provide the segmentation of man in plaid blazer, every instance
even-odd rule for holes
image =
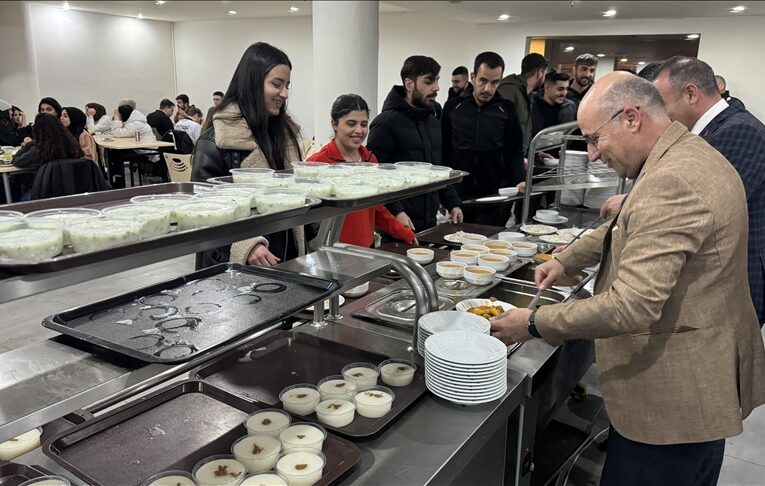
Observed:
[[[746,191],[749,222],[748,257],[748,280],[753,303],[760,323],[765,323],[765,125],[739,104],[729,104],[720,96],[712,68],[699,59],[676,56],[664,62],[657,73],[653,81],[665,102],[671,119],[682,122],[691,132],[699,135],[722,154],[736,169],[742,179]]]

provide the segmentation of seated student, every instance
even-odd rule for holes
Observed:
[[[18,134],[17,125],[12,121],[13,106],[3,100],[0,100],[0,145],[5,146],[17,146],[21,144],[21,139]]]
[[[14,156],[11,162],[16,167],[28,169],[37,169],[47,162],[62,159],[74,159],[82,157],[82,152],[77,141],[55,116],[47,113],[39,113],[35,118],[32,135],[34,141],[23,146]],[[29,193],[34,177],[27,177],[22,187],[22,200],[29,200]]]
[[[87,116],[86,125],[87,130],[92,133],[101,133],[108,132],[111,127],[111,118],[106,115],[106,110],[104,106],[94,102],[86,104],[86,108],[85,112]]]
[[[200,136],[202,131],[201,121],[202,123],[202,111],[195,107],[191,107],[183,118],[178,121],[175,126],[175,129],[186,132],[189,136],[195,145]]]
[[[159,109],[151,113],[147,117],[147,122],[152,128],[156,130],[159,135],[159,138],[164,138],[166,134],[170,132],[173,128],[172,116],[175,109],[175,105],[170,99],[163,99],[160,103]]]
[[[83,154],[83,158],[98,164],[98,153],[95,141],[92,136],[85,128],[87,119],[85,113],[76,107],[64,107],[60,119],[62,124],[78,141]]]
[[[114,117],[111,126],[111,132],[114,137],[124,138],[127,137],[135,137],[136,132],[139,132],[141,141],[155,141],[156,139],[152,130],[148,124],[144,114],[128,105],[120,105],[114,112]]]
[[[377,163],[376,156],[363,145],[368,133],[369,115],[368,105],[362,97],[354,94],[346,94],[337,98],[331,109],[331,122],[335,135],[321,150],[311,156],[307,160],[333,163],[354,162],[359,161]],[[399,222],[383,204],[374,207],[357,211],[346,215],[340,235],[341,242],[370,248],[374,242],[374,230],[376,226],[395,238],[411,244],[417,244],[414,232]]]
[[[46,97],[42,98],[38,105],[38,113],[44,113],[51,114],[59,118],[61,117],[62,107],[58,101],[50,97]]]

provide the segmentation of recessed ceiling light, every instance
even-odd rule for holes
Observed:
[[[300,9],[299,7],[295,6],[290,6],[288,9],[289,12],[292,13],[298,12]]]
[[[596,56],[601,58],[606,56],[604,55],[606,54],[601,53],[597,54],[598,55]]]
[[[64,2],[62,6],[63,10],[70,10],[70,4],[68,2]]]
[[[688,34],[687,36],[686,34],[686,39],[691,40],[697,39],[701,36],[698,34]]]
[[[569,52],[571,52],[575,50],[574,46],[568,46],[564,48],[564,51]]]
[[[142,14],[142,13],[139,12],[137,16],[137,19],[142,20],[144,18]]]
[[[638,65],[644,65],[647,63],[644,61],[640,61],[639,60]]]
[[[628,62],[628,58],[620,58],[619,61],[625,63],[623,62]]]
[[[613,17],[617,14],[616,10],[612,9],[609,9],[609,10],[602,12],[603,17]]]
[[[742,5],[740,5],[734,7],[729,10],[730,13],[740,13],[745,11],[746,9],[746,7]]]
[[[499,21],[505,21],[509,20],[511,16],[508,14],[502,14],[497,17],[498,22]]]
[[[235,10],[230,10],[226,13],[229,15],[236,15],[238,12]]]
[[[165,4],[167,2],[164,0],[155,0],[155,4],[160,6]]]

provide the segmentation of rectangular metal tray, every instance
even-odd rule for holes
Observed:
[[[430,229],[422,231],[416,235],[420,244],[432,243],[440,246],[443,245],[458,247],[461,245],[457,243],[451,243],[445,240],[444,236],[460,231],[480,234],[487,237],[495,235],[500,232],[509,231],[505,228],[497,226],[492,226],[464,223],[459,223],[455,224],[449,223],[443,223]]]
[[[278,396],[284,387],[300,383],[316,383],[324,377],[339,374],[345,365],[355,362],[368,362],[376,365],[390,357],[369,352],[300,332],[281,331],[271,333],[199,367],[189,375],[195,378],[201,379],[225,390],[269,407],[282,407]],[[381,418],[366,418],[357,414],[351,424],[338,428],[322,424],[327,429],[348,437],[359,438],[371,436],[380,432],[420,398],[426,391],[424,371],[418,367],[412,384],[404,387],[394,387],[395,397],[391,411]],[[302,420],[320,423],[313,413],[309,417],[297,416]]]
[[[179,363],[243,335],[279,321],[330,295],[340,287],[338,282],[267,267],[246,267],[234,264],[220,264],[183,276],[98,302],[46,317],[43,326],[123,355],[146,362],[165,363]]]
[[[289,210],[261,215],[253,211],[251,216],[226,224],[201,228],[179,232],[173,231],[165,235],[144,239],[136,242],[120,245],[93,252],[75,253],[68,249],[61,255],[53,258],[36,261],[20,261],[16,262],[7,260],[0,262],[0,271],[19,274],[54,272],[103,261],[127,254],[145,252],[175,244],[206,240],[224,234],[242,234],[243,238],[252,234],[252,230],[260,224],[266,224],[278,220],[307,213],[310,208],[321,204],[321,199],[308,197],[304,206]],[[212,184],[211,183],[168,183],[60,197],[6,205],[2,208],[27,213],[39,210],[57,208],[86,207],[99,209],[128,203],[132,197],[140,195],[163,194],[180,192],[190,194],[208,191]]]
[[[29,480],[40,477],[54,474],[40,466],[31,466],[5,461],[0,461],[0,486],[17,486]]]
[[[354,199],[339,199],[335,197],[321,197],[323,205],[332,207],[347,208],[351,208],[363,206],[368,207],[373,205],[382,204],[432,192],[457,183],[461,182],[464,177],[469,175],[466,171],[452,170],[449,178],[431,182],[421,185],[409,187],[402,189],[372,196]],[[216,178],[222,182],[233,182],[233,176],[228,176]],[[279,173],[292,173],[292,170],[284,170]]]
[[[248,414],[262,407],[200,381],[190,380],[176,384],[66,431],[43,444],[43,452],[59,464],[93,486],[138,485],[152,475],[167,470],[184,470],[190,472],[197,462],[212,455],[229,454],[234,441],[247,433],[243,423]],[[355,444],[329,433],[322,448],[327,460],[323,477],[316,485],[328,485],[342,476],[359,462],[362,452]]]

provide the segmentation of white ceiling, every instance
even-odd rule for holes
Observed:
[[[617,10],[616,19],[715,17],[729,16],[728,10],[735,5],[745,5],[747,10],[739,15],[765,15],[765,1],[734,0],[730,1],[622,1],[609,2],[596,1],[567,0],[558,1],[380,1],[380,11],[384,13],[413,11],[470,23],[499,23],[496,19],[499,14],[511,14],[509,23],[559,21],[608,19],[602,17],[602,12],[611,9]],[[176,22],[185,21],[236,18],[307,16],[311,14],[311,1],[305,0],[281,1],[201,1],[167,0],[164,5],[158,5],[152,0],[140,1],[68,1],[71,9],[134,17],[141,13],[144,18]],[[32,1],[32,3],[63,5],[63,1]],[[300,7],[299,11],[293,14],[288,11],[289,6]],[[234,17],[227,14],[230,9],[238,12]]]

